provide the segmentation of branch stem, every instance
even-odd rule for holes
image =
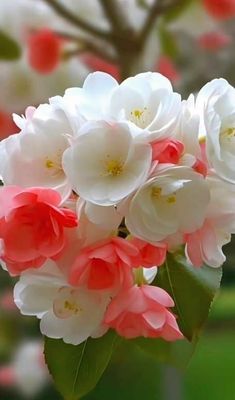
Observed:
[[[72,24],[88,33],[92,34],[100,38],[104,39],[108,41],[111,41],[111,37],[110,32],[106,31],[95,26],[84,20],[77,15],[76,15],[56,0],[44,0],[56,13],[65,19]]]

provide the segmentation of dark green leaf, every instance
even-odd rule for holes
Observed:
[[[169,254],[165,265],[159,268],[158,274],[155,283],[166,290],[172,297],[175,303],[175,307],[174,311],[178,317],[178,323],[181,330],[185,337],[191,341],[196,339],[203,325],[207,320],[211,305],[215,295],[220,286],[220,283],[222,275],[222,268],[217,268],[217,269],[206,266],[199,268],[195,268],[187,263],[185,257],[179,254]]]
[[[155,358],[157,362],[169,364],[179,368],[184,369],[187,367],[190,360],[194,352],[196,346],[196,342],[191,343],[186,340],[182,340],[174,342],[168,342],[161,339],[151,339],[139,338],[131,341],[140,348],[146,353]]]
[[[13,39],[4,33],[5,32],[0,31],[0,59],[3,60],[13,61],[18,59],[21,55],[21,49],[17,42]]]
[[[190,5],[194,2],[199,0],[181,0],[174,6],[173,4],[170,10],[164,15],[164,20],[168,22],[172,21],[178,18],[181,14],[185,12]]]
[[[88,339],[80,345],[76,346],[66,344],[61,340],[56,340],[48,338],[45,338],[45,357],[50,372],[53,377],[56,387],[66,400],[78,400],[94,388],[103,373],[109,362],[117,337],[115,333],[110,331],[105,335],[98,339]]]

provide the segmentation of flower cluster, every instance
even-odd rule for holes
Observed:
[[[67,343],[78,344],[90,337],[100,337],[110,328],[115,329],[119,335],[129,338],[141,336],[173,341],[183,337],[171,308],[175,305],[169,294],[154,284],[158,266],[163,268],[167,252],[173,252],[180,246],[184,246],[186,259],[197,268],[204,263],[217,268],[226,260],[221,248],[235,231],[235,116],[234,111],[235,89],[222,79],[214,80],[203,87],[197,96],[191,95],[187,101],[182,101],[180,95],[174,92],[168,79],[157,73],[142,73],[127,79],[119,85],[115,79],[108,74],[97,72],[88,76],[82,88],[67,89],[63,97],[57,96],[37,108],[29,107],[25,116],[14,115],[14,121],[22,131],[0,142],[0,172],[4,185],[0,191],[0,226],[1,260],[10,274],[21,276],[14,290],[15,303],[24,315],[36,315],[41,321],[40,326],[42,333],[52,338],[62,338]]]

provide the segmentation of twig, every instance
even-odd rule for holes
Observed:
[[[113,32],[114,32],[118,35],[121,33],[130,31],[131,27],[129,23],[128,18],[123,8],[122,4],[121,4],[115,0],[100,0],[100,2],[103,8],[105,14],[111,25]]]
[[[60,37],[66,39],[67,39],[77,44],[79,46],[75,49],[65,51],[64,56],[65,58],[69,58],[73,56],[74,55],[80,54],[87,51],[91,52],[104,59],[112,63],[116,63],[117,61],[117,57],[111,52],[107,46],[108,45],[101,42],[99,43],[93,40],[88,40],[90,39],[86,38],[79,37],[75,35],[68,34],[65,32],[57,31],[53,32]]]
[[[78,16],[72,13],[69,9],[65,7],[60,3],[56,0],[44,0],[56,13],[77,27],[83,30],[88,33],[92,34],[100,38],[110,41],[112,40],[112,36],[109,32],[99,28],[95,26],[84,20]]]
[[[168,11],[169,10],[178,5],[183,1],[181,0],[173,0],[164,5],[164,0],[155,0],[155,1],[151,8],[150,8],[147,16],[141,31],[140,32],[139,37],[143,48],[147,39],[152,30],[158,16],[162,15]]]

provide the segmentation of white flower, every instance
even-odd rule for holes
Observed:
[[[204,263],[212,267],[220,267],[225,262],[226,258],[222,250],[223,245],[229,243],[231,239],[231,233],[235,233],[235,204],[234,200],[235,196],[235,186],[227,182],[222,180],[214,174],[207,176],[206,181],[210,191],[210,202],[208,206],[205,222],[200,229],[188,235],[186,241],[186,254],[189,260],[194,265],[198,267]]]
[[[84,212],[89,220],[91,222],[95,225],[98,225],[101,229],[105,229],[110,231],[114,231],[117,230],[122,220],[123,216],[115,206],[109,206],[103,207],[89,202],[85,202]]]
[[[64,172],[62,165],[62,157],[64,152],[70,145],[70,137],[72,131],[67,119],[62,110],[52,105],[44,104],[35,109],[30,108],[26,114],[26,119],[16,116],[15,117],[16,122],[22,130],[20,134],[12,135],[0,143],[0,153],[1,157],[0,164],[0,173],[5,184],[10,185],[18,185],[24,187],[33,187],[37,186],[48,187],[58,190],[64,199],[70,195],[71,187]]]
[[[78,345],[91,336],[96,336],[97,332],[100,328],[107,305],[110,300],[106,294],[99,293],[95,291],[90,291],[82,287],[73,287],[68,284],[65,278],[52,261],[48,261],[40,270],[29,270],[21,275],[19,282],[15,285],[14,294],[15,302],[23,315],[34,315],[41,319],[40,326],[41,332],[46,336],[57,339],[61,338],[67,343]]]
[[[66,102],[77,109],[77,113],[82,115],[87,120],[102,119],[106,119],[114,121],[128,121],[132,123],[142,130],[147,128],[149,140],[161,139],[174,135],[174,129],[181,107],[181,102],[180,95],[173,92],[171,84],[169,80],[161,74],[149,72],[139,74],[134,77],[128,78],[119,85],[115,79],[106,73],[96,72],[89,75],[85,81],[82,89],[78,88],[73,88],[66,90],[64,98]]]
[[[206,152],[209,164],[216,172],[219,176],[228,181],[235,183],[235,113],[234,109],[235,99],[235,90],[225,79],[215,79],[204,86],[199,93],[197,99],[197,106],[202,114],[201,123],[201,128],[206,135]]]
[[[16,387],[23,395],[31,398],[41,391],[41,390],[49,380],[49,375],[45,364],[43,361],[43,343],[40,341],[28,341],[21,344],[15,353],[13,361],[11,365],[12,371],[14,375],[14,383]]]
[[[197,156],[195,157],[200,157],[201,153],[199,141],[199,128],[200,118],[199,113],[195,105],[195,99],[192,93],[187,100],[182,101],[182,108],[179,121],[179,125],[177,129],[176,137],[179,141],[183,142],[184,146],[185,153],[187,153]]]
[[[119,202],[139,187],[146,178],[150,168],[151,160],[151,146],[135,137],[135,130],[126,123],[115,123],[111,124],[101,121],[99,122],[90,122],[85,125],[79,136],[73,146],[66,150],[63,157],[63,167],[73,187],[77,194],[86,200],[95,204],[107,206],[115,204]]]
[[[209,199],[209,191],[203,177],[188,167],[182,166],[171,166],[161,168],[157,171],[155,176],[145,183],[132,198],[126,218],[126,224],[130,232],[135,236],[147,241],[155,242],[163,240],[176,233],[187,233],[192,232],[199,228],[203,224]]]
[[[140,128],[149,130],[149,140],[162,139],[173,135],[175,126],[181,109],[181,99],[179,94],[173,92],[170,81],[165,77],[158,73],[147,72],[145,73],[141,73],[124,81],[114,90],[110,100],[110,112],[113,117],[128,120]]]

